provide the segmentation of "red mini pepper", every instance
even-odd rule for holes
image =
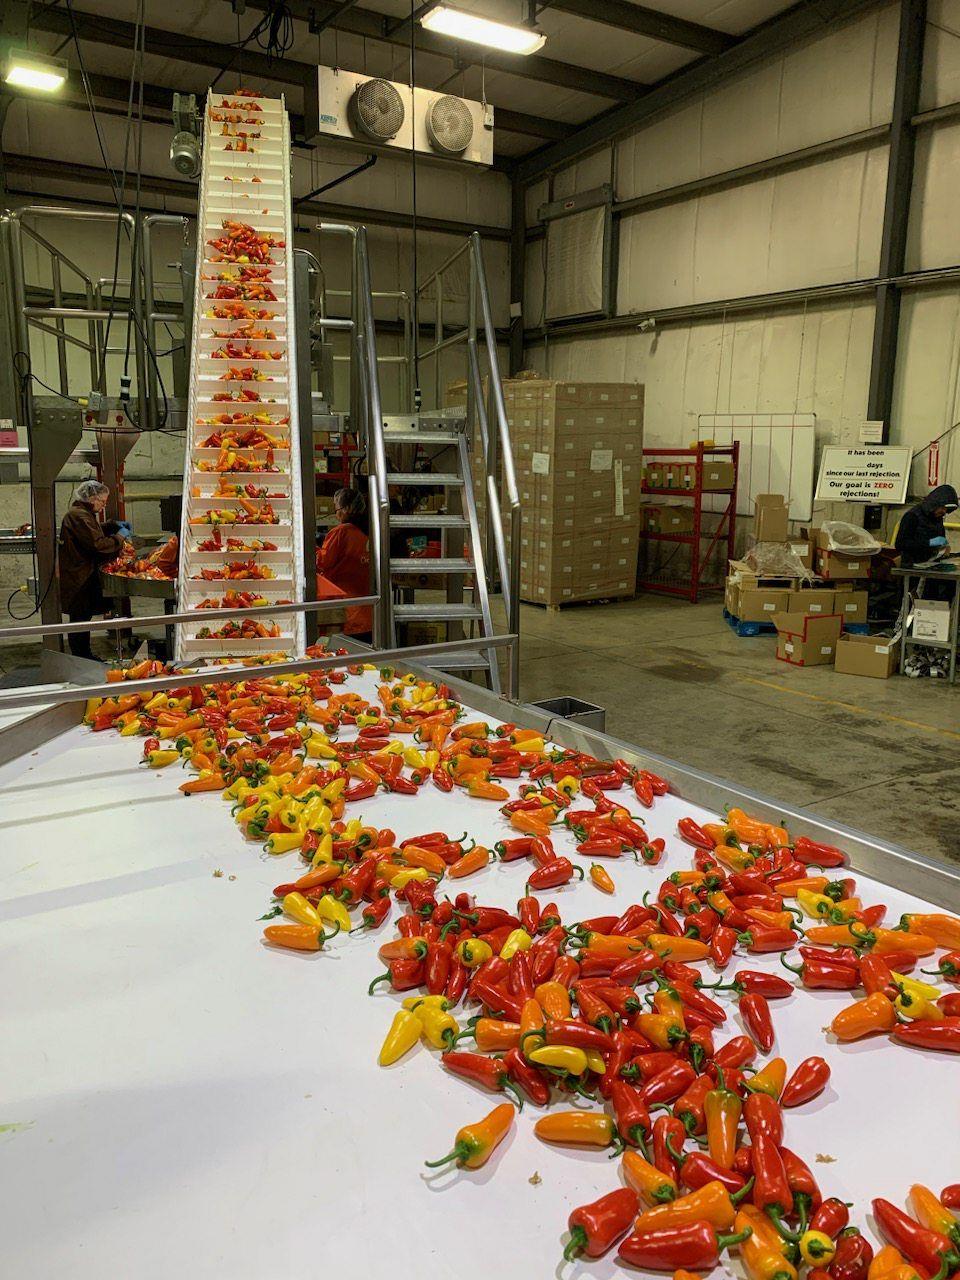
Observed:
[[[641,1093],[638,1089],[622,1079],[615,1079],[611,1085],[609,1095],[616,1119],[618,1131],[623,1141],[629,1145],[642,1147],[651,1130],[651,1121],[648,1108]]]
[[[827,1270],[833,1280],[867,1280],[870,1263],[873,1259],[873,1248],[855,1226],[842,1230],[837,1242],[837,1250],[831,1263]]]
[[[701,848],[710,851],[714,849],[714,842],[693,819],[686,817],[680,819],[678,823],[678,832],[683,840],[697,848]]]
[[[527,889],[537,891],[555,888],[568,883],[577,871],[581,880],[585,877],[582,867],[575,865],[568,859],[564,857],[559,857],[537,869],[530,875],[527,884]]]
[[[780,1218],[789,1216],[793,1210],[793,1197],[789,1184],[782,1156],[776,1142],[763,1133],[758,1133],[752,1144],[752,1170],[755,1181],[752,1196],[753,1205],[767,1213],[777,1223]],[[767,1095],[753,1094],[753,1099]]]
[[[682,1122],[672,1115],[661,1115],[654,1123],[652,1133],[652,1162],[660,1172],[666,1174],[676,1182],[679,1175],[679,1161],[675,1153],[681,1152],[686,1136],[686,1132]]]
[[[815,864],[824,868],[830,868],[844,865],[846,861],[845,856],[842,851],[835,847],[813,841],[801,836],[794,841],[793,852],[795,858],[805,865]]]
[[[639,1208],[639,1196],[630,1188],[619,1188],[584,1206],[575,1209],[570,1215],[568,1221],[571,1237],[564,1251],[564,1259],[569,1261],[583,1253],[592,1258],[603,1256],[630,1228],[637,1216]]]
[[[761,1136],[772,1142],[779,1148],[783,1138],[783,1117],[779,1102],[769,1094],[758,1090],[749,1094],[745,1101],[743,1109],[744,1121],[752,1142],[756,1142],[757,1138]]]
[[[738,1008],[746,1028],[763,1053],[769,1053],[775,1041],[775,1035],[769,1005],[764,996],[757,994],[745,993],[739,999]]]
[[[848,1225],[849,1219],[848,1204],[836,1197],[830,1197],[823,1202],[810,1218],[809,1229],[819,1231],[833,1239]]]
[[[780,1105],[785,1108],[800,1106],[818,1096],[822,1093],[830,1079],[831,1070],[828,1064],[822,1057],[813,1056],[801,1061],[786,1083],[780,1098]]]
[[[518,1047],[514,1046],[505,1053],[502,1060],[512,1081],[523,1091],[534,1105],[546,1106],[550,1099],[550,1085],[536,1068],[526,1060]]]
[[[441,1057],[441,1061],[445,1068],[464,1078],[481,1085],[494,1092],[508,1092],[514,1096],[519,1108],[522,1109],[523,1101],[501,1059],[470,1052],[455,1051],[444,1053]]]
[[[919,1020],[909,1023],[896,1025],[892,1031],[892,1037],[901,1043],[915,1047],[954,1053],[960,1053],[960,1016],[951,1016],[938,1021]]]
[[[711,1225],[703,1220],[679,1226],[634,1232],[621,1243],[617,1259],[646,1271],[673,1271],[680,1269],[695,1271],[710,1271],[716,1266],[724,1249],[747,1238],[749,1230],[729,1235],[717,1235]]]
[[[769,927],[759,924],[754,924],[747,930],[738,934],[738,942],[752,953],[758,954],[790,950],[797,944],[797,936],[792,930],[774,927]]]

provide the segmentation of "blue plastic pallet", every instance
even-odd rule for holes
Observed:
[[[755,637],[761,634],[775,634],[776,628],[772,623],[753,621],[743,621],[731,614],[725,607],[723,613],[724,618],[733,631],[740,637]]]
[[[733,631],[740,637],[755,637],[762,634],[775,634],[776,628],[773,623],[754,621],[744,621],[737,618],[724,608],[723,613],[724,618]],[[848,634],[865,635],[869,634],[869,627],[867,623],[844,623],[843,631]]]

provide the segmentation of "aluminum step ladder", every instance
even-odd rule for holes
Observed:
[[[390,580],[395,602],[392,609],[395,641],[401,640],[412,624],[438,624],[446,634],[435,638],[454,639],[477,637],[477,647],[437,660],[440,669],[482,676],[494,692],[502,691],[496,650],[483,648],[483,637],[496,635],[491,612],[488,574],[484,553],[484,537],[477,510],[470,452],[463,418],[453,419],[424,414],[386,417],[383,436],[388,458],[387,482],[393,496],[389,521],[391,533]],[[443,511],[395,511],[397,491],[416,490],[426,487],[442,491]],[[440,556],[394,555],[395,543],[405,536],[412,538],[433,533],[439,534]],[[424,457],[428,453],[436,456],[438,469],[434,471]]]

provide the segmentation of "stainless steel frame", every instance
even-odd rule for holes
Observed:
[[[352,240],[352,315],[350,321],[318,318],[316,325],[322,328],[348,328],[352,330],[350,424],[364,442],[368,465],[368,502],[371,525],[370,538],[377,605],[375,612],[374,640],[382,648],[389,644],[393,633],[392,610],[389,571],[389,499],[382,409],[376,343],[376,327],[373,306],[366,227],[333,223],[318,223],[319,233],[346,236]]]
[[[488,503],[485,512],[484,547],[487,563],[496,563],[509,633],[519,633],[520,539],[521,509],[499,365],[496,332],[486,278],[481,237],[476,232],[419,286],[418,296],[426,306],[426,292],[435,287],[434,344],[419,353],[420,362],[435,359],[434,388],[438,412],[443,400],[442,352],[465,343],[467,362],[467,434],[472,439],[475,426],[482,446]],[[468,259],[467,327],[447,334],[444,317],[444,276],[466,255]],[[519,681],[519,646],[511,655],[510,683],[516,688]],[[488,370],[488,396],[484,396],[482,355],[485,350]],[[509,547],[503,528],[504,503],[509,524]]]
[[[622,758],[639,768],[649,768],[667,779],[676,795],[718,813],[734,803],[765,819],[786,824],[793,833],[840,846],[847,852],[851,868],[905,892],[921,896],[947,910],[960,911],[960,870],[864,833],[776,801],[637,746],[495,694],[479,686],[444,674],[442,679],[469,710],[494,718],[521,719],[559,745],[588,752],[602,759]],[[66,690],[34,690],[0,695],[0,709],[81,702],[90,697],[115,695],[118,691],[152,693],[176,686],[232,682],[261,674],[279,675],[334,668],[360,661],[390,665],[433,680],[442,676],[420,662],[476,643],[469,640],[416,648],[374,650],[346,639],[347,654],[254,667],[219,668],[140,681],[94,685]],[[488,638],[486,644],[496,648],[516,645],[515,634]]]

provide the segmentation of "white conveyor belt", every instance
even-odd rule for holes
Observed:
[[[336,939],[326,953],[304,956],[265,949],[257,917],[269,907],[272,885],[295,876],[302,863],[294,854],[268,860],[242,839],[218,796],[182,797],[179,768],[156,773],[137,767],[141,742],[76,728],[0,772],[0,1000],[2,1007],[0,1129],[4,1273],[22,1280],[130,1278],[134,1280],[311,1280],[319,1274],[386,1279],[545,1280],[556,1273],[568,1211],[619,1185],[616,1160],[542,1145],[531,1133],[538,1110],[527,1104],[510,1138],[481,1172],[428,1174],[422,1162],[446,1153],[459,1126],[486,1113],[497,1100],[446,1074],[423,1046],[388,1071],[375,1060],[398,997],[365,993],[379,966],[376,935]],[[778,1050],[791,1068],[810,1053],[826,1056],[834,1073],[820,1100],[787,1115],[786,1143],[808,1161],[827,1193],[856,1202],[853,1221],[868,1226],[869,1199],[880,1194],[901,1204],[914,1180],[938,1188],[957,1177],[956,1058],[894,1047],[883,1037],[844,1047],[829,1043],[821,1031],[848,995],[801,993],[773,1006]],[[384,795],[356,810],[405,837],[436,827],[491,843],[508,833],[495,804],[439,794],[428,784],[416,799]],[[624,907],[691,859],[674,834],[679,815],[708,816],[671,796],[657,802],[645,825],[668,840],[668,855],[658,869],[614,862],[614,900],[587,884],[555,892],[566,922]],[[522,892],[526,867],[508,863],[459,884],[490,904],[512,907]],[[865,901],[888,901],[891,920],[926,905],[858,876]],[[620,1274],[611,1258],[570,1265],[564,1276]],[[776,968],[776,957],[732,964]]]

